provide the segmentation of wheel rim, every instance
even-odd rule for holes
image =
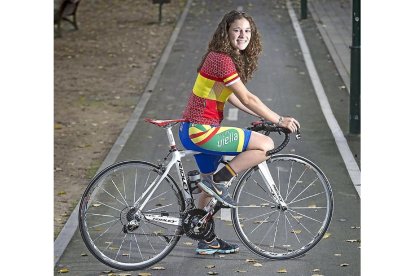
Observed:
[[[271,195],[257,169],[250,170],[242,177],[235,190],[234,196],[240,207],[233,211],[233,218],[236,231],[240,238],[250,250],[264,257],[275,259],[283,259],[292,258],[303,254],[319,242],[328,228],[332,215],[333,201],[331,188],[327,179],[319,168],[310,161],[298,156],[290,155],[279,155],[271,158],[268,162],[269,169],[275,182],[276,186],[287,206],[287,210],[284,211],[278,208],[276,201]]]
[[[80,230],[85,243],[91,252],[101,261],[113,267],[124,269],[144,268],[160,260],[170,252],[180,237],[179,226],[164,224],[145,220],[145,214],[159,215],[165,214],[179,218],[184,208],[181,194],[177,192],[177,184],[171,179],[166,177],[140,213],[138,209],[143,200],[138,201],[141,194],[159,175],[159,171],[154,165],[141,162],[126,162],[111,167],[102,172],[91,182],[82,199],[80,211]]]

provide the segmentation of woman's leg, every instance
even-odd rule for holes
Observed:
[[[201,189],[201,192],[199,196],[198,203],[198,208],[202,209],[209,203],[212,198],[209,194],[205,192]],[[202,174],[201,177],[202,179],[207,178],[212,178],[212,174]]]
[[[247,148],[247,150],[239,154],[228,163],[237,174],[256,165],[269,158],[266,156],[266,152],[274,148],[274,144],[273,140],[269,137],[257,132],[252,132]]]

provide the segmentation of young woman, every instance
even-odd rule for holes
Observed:
[[[245,83],[251,78],[253,73],[257,68],[258,58],[262,50],[260,36],[252,17],[243,12],[231,11],[225,15],[219,24],[208,46],[207,52],[204,56],[198,68],[198,75],[182,117],[187,121],[180,126],[179,134],[181,142],[185,148],[202,152],[194,156],[202,176],[202,180],[198,186],[203,190],[199,200],[199,208],[203,208],[213,196],[224,205],[232,208],[236,207],[236,203],[231,199],[225,184],[237,174],[262,162],[267,159],[266,152],[274,148],[272,139],[259,133],[240,128],[220,126],[223,116],[224,105],[227,101],[241,110],[250,114],[264,119],[295,132],[300,126],[298,121],[291,117],[283,117],[271,110],[256,96],[246,88]],[[207,241],[200,241],[196,251],[200,254],[229,253],[238,252],[238,245],[230,244],[214,236],[213,240]],[[235,157],[219,171],[214,174],[223,155],[234,155]]]

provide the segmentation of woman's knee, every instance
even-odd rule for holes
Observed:
[[[253,132],[252,132],[248,146],[248,149],[256,149],[264,151],[268,151],[273,149],[274,148],[274,144],[273,140],[269,137],[259,133]]]

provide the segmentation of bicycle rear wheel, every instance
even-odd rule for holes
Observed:
[[[300,156],[288,154],[284,155],[274,155],[267,161],[270,172],[275,183],[276,188],[287,205],[287,209],[279,208],[257,167],[248,170],[236,185],[233,196],[239,207],[232,210],[232,218],[236,233],[245,245],[253,252],[263,257],[271,259],[288,259],[302,255],[316,245],[323,236],[327,229],[331,220],[333,208],[333,197],[331,187],[328,180],[324,174],[315,164]]]
[[[163,218],[172,217],[179,218],[184,210],[184,200],[179,188],[171,176],[166,177],[151,196],[142,211],[137,211],[146,198],[139,198],[150,185],[161,177],[162,173],[156,165],[141,161],[126,161],[111,166],[105,169],[92,180],[83,195],[81,200],[79,214],[79,228],[84,242],[93,255],[100,261],[114,268],[124,270],[133,270],[142,269],[152,265],[164,258],[174,247],[181,236],[181,225],[162,223]],[[149,220],[149,216],[158,217],[159,221]]]

